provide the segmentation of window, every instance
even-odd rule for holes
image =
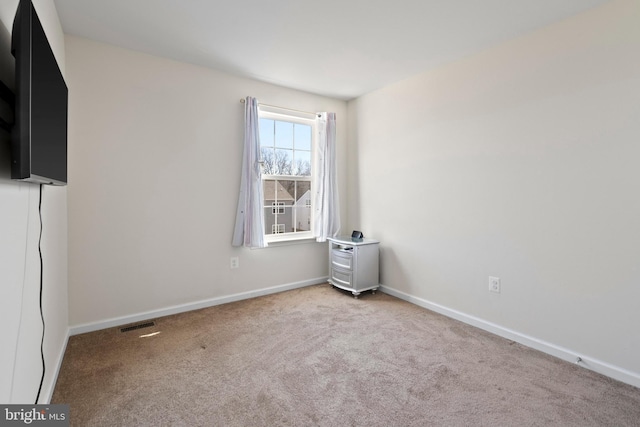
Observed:
[[[285,231],[285,225],[283,224],[272,224],[272,234],[277,234],[284,233]]]
[[[284,207],[285,203],[283,202],[273,202],[272,205],[272,214],[284,214]]]
[[[261,107],[259,114],[260,147],[262,163],[265,222],[265,240],[269,242],[312,237],[312,199],[311,194],[313,175],[313,151],[315,130],[315,118],[304,118],[267,110]]]

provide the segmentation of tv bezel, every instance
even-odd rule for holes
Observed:
[[[12,53],[15,58],[15,106],[14,111],[15,121],[11,134],[12,155],[11,178],[20,181],[52,185],[67,185],[68,88],[44,30],[31,0],[20,0],[13,23],[12,40]],[[47,60],[47,69],[54,70],[55,75],[50,76],[55,80],[58,90],[64,87],[64,99],[59,100],[64,109],[63,140],[59,136],[56,142],[47,143],[47,149],[55,148],[54,159],[58,159],[59,169],[45,174],[42,170],[34,170],[32,159],[35,149],[42,150],[42,141],[34,141],[33,126],[61,126],[61,120],[53,117],[62,113],[47,114],[43,117],[34,118],[33,107],[34,93],[33,77],[34,71],[34,61]],[[38,58],[34,58],[33,42],[36,37],[45,42],[41,46],[43,53]],[[40,135],[44,132],[39,128],[35,133]],[[44,155],[37,151],[34,156]],[[50,132],[54,135],[61,132]]]

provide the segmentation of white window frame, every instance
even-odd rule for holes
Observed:
[[[310,181],[310,189],[313,190],[315,183],[315,174],[317,170],[316,164],[315,153],[317,141],[317,134],[316,115],[299,112],[292,110],[268,106],[259,106],[258,111],[259,118],[263,118],[301,124],[311,126],[311,177],[306,176],[286,175],[262,175],[262,180]],[[264,234],[264,240],[267,245],[282,242],[288,242],[314,239],[313,229],[314,219],[314,210],[311,205],[310,222],[311,230],[300,232],[288,232],[273,234]],[[264,200],[262,205],[265,206]]]

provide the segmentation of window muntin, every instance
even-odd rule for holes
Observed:
[[[259,129],[262,162],[265,224],[265,238],[267,242],[312,237],[312,217],[313,213],[311,192],[313,175],[313,158],[312,153],[315,123],[314,119],[307,119],[276,113],[260,111]]]

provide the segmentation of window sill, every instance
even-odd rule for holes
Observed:
[[[303,244],[316,243],[315,237],[307,235],[304,236],[283,238],[270,240],[269,239],[265,239],[266,244],[266,248],[283,246]]]

